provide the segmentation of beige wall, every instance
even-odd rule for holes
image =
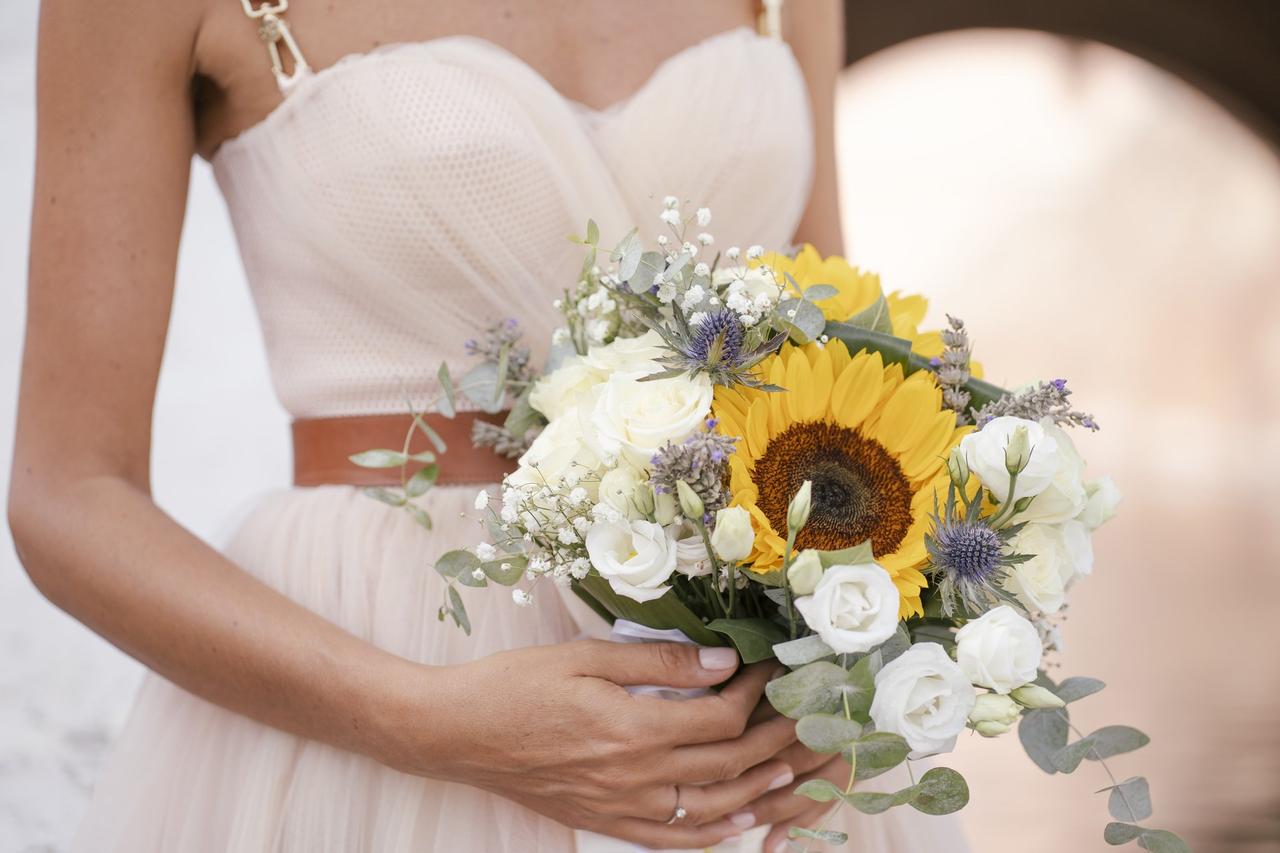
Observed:
[[[1113,761],[1118,776],[1148,775],[1157,812],[1151,824],[1183,832],[1198,853],[1280,851],[1280,618],[1280,287],[1280,165],[1273,152],[1198,92],[1138,59],[1098,45],[1078,47],[1042,34],[974,31],[920,40],[873,57],[846,72],[840,98],[840,148],[846,232],[854,259],[883,273],[886,287],[933,295],[936,320],[946,310],[965,318],[993,380],[1009,382],[1069,377],[1080,407],[1095,413],[1104,430],[1076,440],[1095,473],[1112,473],[1126,495],[1120,517],[1096,537],[1097,569],[1074,593],[1059,672],[1104,678],[1110,688],[1074,709],[1078,725],[1131,724],[1151,734],[1151,747]],[[1030,763],[1013,736],[997,742],[968,739],[950,761],[970,782],[974,795],[965,817],[977,852],[1007,853],[1105,850],[1106,796],[1091,793],[1107,784],[1101,767],[1087,764],[1072,777],[1048,777]]]

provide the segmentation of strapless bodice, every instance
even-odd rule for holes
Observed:
[[[276,391],[295,418],[403,410],[407,393],[420,402],[430,392],[441,359],[465,367],[464,341],[493,319],[517,317],[535,349],[543,348],[557,319],[550,301],[578,277],[582,250],[565,239],[594,217],[608,246],[636,225],[648,240],[660,233],[661,196],[672,193],[713,211],[716,246],[789,243],[810,193],[813,135],[804,80],[788,45],[743,28],[713,37],[667,59],[637,93],[605,110],[592,110],[561,95],[533,69],[506,50],[481,39],[463,36],[381,47],[307,76],[265,120],[223,144],[213,158],[214,173],[224,193],[261,321]]]

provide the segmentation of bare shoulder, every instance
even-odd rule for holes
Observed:
[[[843,65],[845,23],[843,3],[838,0],[807,0],[798,3],[793,1],[784,7],[784,35],[793,48],[807,76],[820,70],[831,75]]]

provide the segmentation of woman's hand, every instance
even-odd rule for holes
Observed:
[[[468,664],[419,673],[406,699],[380,727],[389,734],[384,761],[406,772],[469,784],[501,795],[567,825],[600,832],[648,846],[671,848],[704,848],[741,832],[752,823],[727,818],[769,791],[791,786],[793,769],[775,756],[794,744],[794,721],[774,715],[752,723],[752,716],[776,663],[743,668],[718,694],[682,701],[630,695],[622,685],[658,684],[676,687],[706,687],[725,682],[739,666],[734,650],[663,643],[632,644],[586,641],[503,652]],[[685,819],[668,826],[677,804],[677,784]]]
[[[789,830],[793,825],[812,829],[817,828],[840,803],[821,803],[792,793],[799,784],[812,779],[826,779],[843,790],[849,781],[850,766],[841,756],[814,753],[802,744],[797,743],[779,755],[780,759],[794,762],[797,778],[794,785],[764,795],[747,807],[755,823],[773,826],[763,845],[763,853],[779,853],[786,850]]]

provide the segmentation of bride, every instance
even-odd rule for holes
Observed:
[[[792,724],[759,703],[770,666],[740,667],[730,650],[583,641],[567,604],[546,595],[526,609],[499,595],[474,597],[471,638],[435,620],[442,585],[430,567],[437,554],[473,539],[475,484],[499,480],[501,467],[458,435],[425,505],[439,525],[431,533],[363,496],[345,455],[404,434],[404,397],[430,394],[438,361],[464,358],[464,342],[487,317],[522,317],[531,342],[549,338],[548,298],[576,274],[575,248],[563,239],[593,215],[606,236],[657,225],[655,194],[675,193],[715,210],[718,239],[742,245],[805,242],[838,252],[831,100],[844,27],[834,0],[798,2],[785,19],[786,41],[755,31],[758,10],[747,0],[653,0],[628,6],[609,0],[336,3],[311,0],[81,3],[49,2],[40,9],[38,145],[28,322],[9,520],[24,564],[44,595],[153,670],[101,778],[75,848],[90,851],[549,851],[609,849],[608,836],[645,847],[738,849],[746,842],[781,849],[789,826],[816,824],[825,808],[791,793],[796,780],[848,772],[796,744]],[[261,319],[276,391],[295,421],[296,487],[264,499],[220,554],[159,511],[149,495],[150,416],[166,330],[190,165],[193,154],[210,159],[228,206]],[[896,813],[846,826],[858,853],[963,850],[953,823]],[[722,692],[682,703],[627,694],[625,684],[724,684]]]

